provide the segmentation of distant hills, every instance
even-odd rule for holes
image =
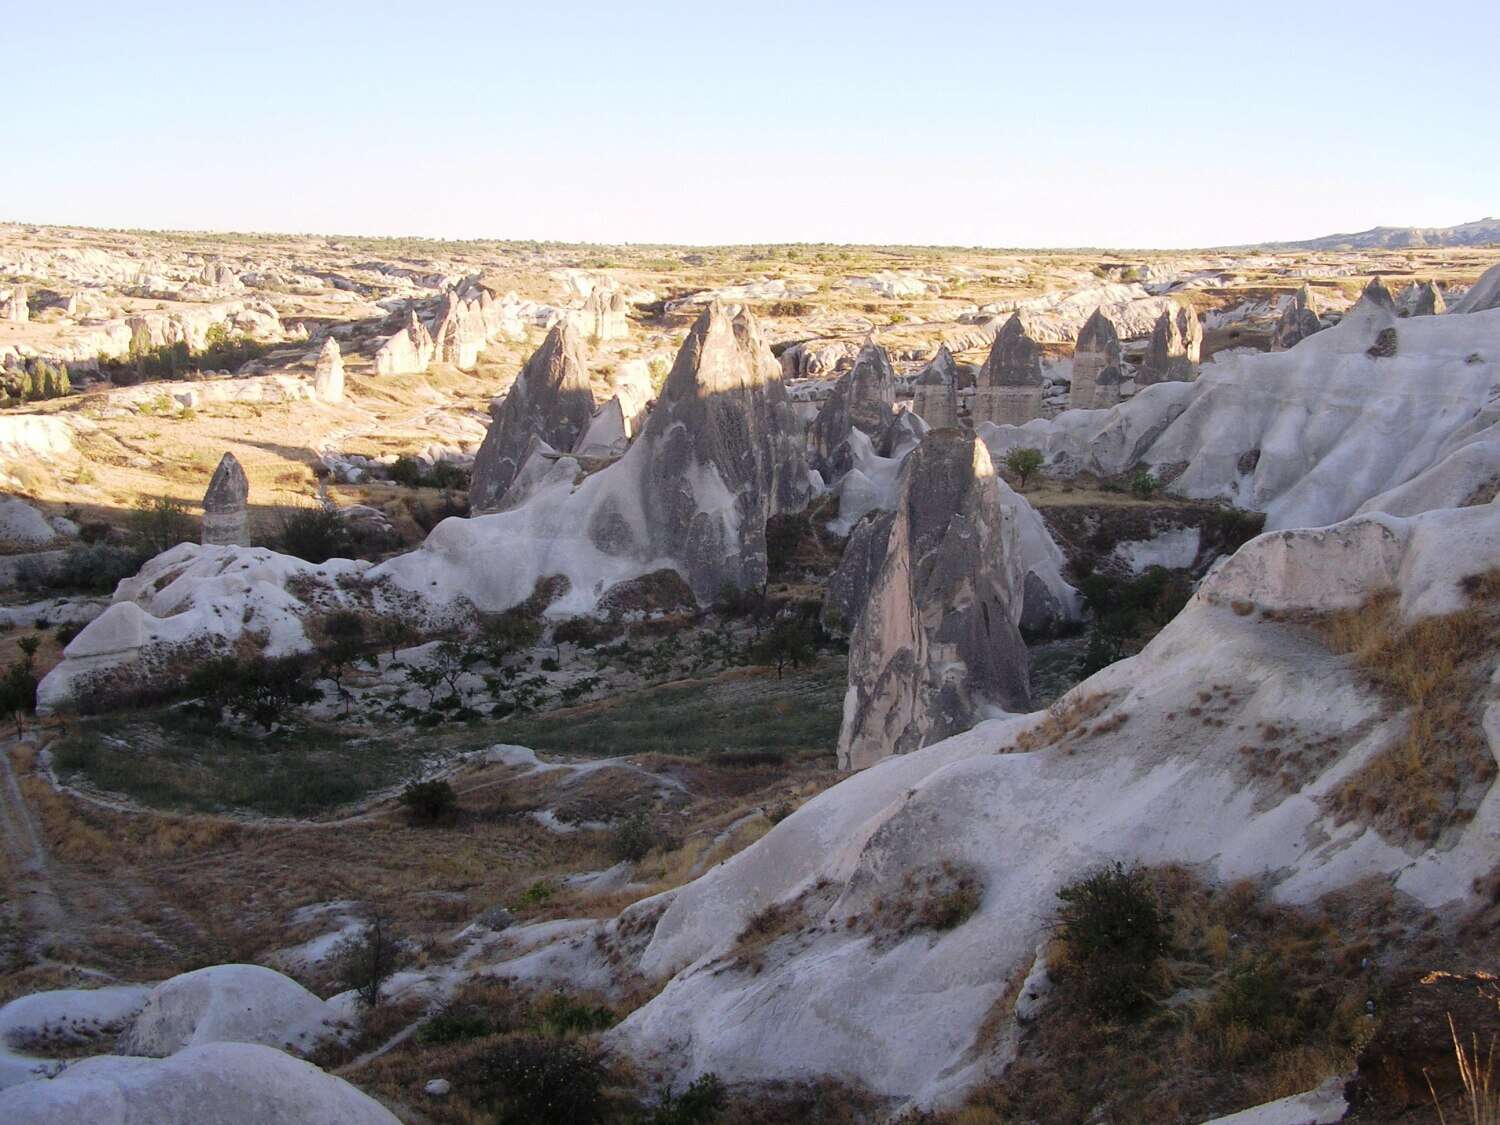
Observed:
[[[1323,250],[1396,249],[1416,247],[1459,247],[1500,243],[1500,218],[1489,217],[1449,227],[1403,227],[1383,226],[1360,232],[1333,234],[1307,240],[1261,244],[1269,248]]]

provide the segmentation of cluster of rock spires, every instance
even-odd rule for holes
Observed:
[[[626,302],[622,291],[611,287],[596,286],[589,294],[582,309],[569,314],[569,319],[573,321],[585,339],[597,343],[626,338],[629,334]]]
[[[896,510],[860,524],[851,538],[833,586],[853,589],[849,600],[862,604],[851,638],[848,688],[838,750],[840,768],[858,770],[893,753],[905,753],[966,729],[990,710],[1022,711],[1029,705],[1026,649],[1019,633],[1024,584],[1015,525],[1002,507],[993,464],[983,443],[961,430],[947,428],[930,431],[903,464]]]
[[[222,457],[211,479],[203,499],[202,544],[209,546],[249,546],[247,522],[249,485],[245,472],[232,453],[226,452]]]
[[[1201,321],[1195,311],[1183,305],[1177,305],[1175,310],[1163,312],[1154,327],[1143,366],[1136,374],[1136,383],[1141,386],[1170,381],[1188,381],[1192,379],[1201,360],[1203,333]]]
[[[423,372],[431,364],[435,355],[434,341],[426,326],[412,308],[409,312],[406,325],[387,339],[378,349],[375,355],[375,370],[377,375],[392,375]]]
[[[895,374],[885,349],[871,342],[862,347],[852,368],[839,379],[813,422],[811,434],[811,464],[829,485],[852,469],[851,433],[856,428],[870,438],[878,450],[895,416]]]
[[[492,407],[492,423],[475,458],[469,496],[472,511],[479,512],[495,511],[507,506],[507,493],[528,458],[572,451],[589,426],[596,407],[578,330],[571,320],[564,320],[552,328],[542,346],[533,354],[505,397]]]
[[[1116,405],[1120,401],[1123,363],[1119,337],[1115,325],[1100,308],[1093,314],[1081,329],[1075,346],[1069,401],[1070,409],[1103,409]]]

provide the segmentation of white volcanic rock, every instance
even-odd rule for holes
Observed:
[[[569,318],[584,338],[595,343],[599,343],[627,338],[629,334],[626,299],[616,287],[596,286],[588,295],[582,308],[569,314]]]
[[[1452,307],[1450,311],[1454,313],[1472,313],[1500,308],[1500,263],[1486,271],[1472,287]]]
[[[1022,426],[980,426],[980,432],[997,461],[1019,445],[1041,448],[1053,473],[1084,471],[1114,477],[1144,463],[1169,482],[1170,491],[1187,497],[1224,500],[1266,514],[1269,529],[1329,524],[1363,510],[1414,511],[1462,504],[1489,480],[1500,475],[1500,311],[1399,320],[1375,300],[1362,300],[1341,322],[1280,353],[1225,355],[1207,366],[1196,382],[1151,385],[1117,407],[1099,411],[1071,411]],[[1369,354],[1388,331],[1396,352],[1384,357]]]
[[[254,1043],[304,1053],[335,1034],[343,1012],[319,998],[288,977],[259,965],[225,963],[178,975],[152,989],[119,1045],[122,1054],[163,1058],[190,1047],[219,1042]]]
[[[1275,351],[1286,350],[1322,329],[1316,300],[1308,286],[1303,285],[1284,309],[1273,331],[1271,349]]]
[[[141,985],[115,985],[92,989],[61,989],[29,994],[10,1001],[0,1008],[0,1090],[50,1072],[62,1064],[55,1060],[39,1058],[19,1053],[28,1043],[42,1037],[51,1042],[75,1046],[93,1044],[114,1039],[141,1008],[150,989]]]
[[[269,1047],[240,1043],[218,1043],[189,1048],[165,1060],[101,1055],[71,1064],[56,1078],[25,1083],[0,1092],[0,1119],[37,1125],[161,1125],[178,1122],[229,1125],[397,1125],[398,1119],[373,1099],[338,1077]]]
[[[23,500],[13,497],[0,497],[0,543],[17,546],[36,546],[50,543],[58,533],[41,513]]]
[[[319,401],[332,404],[342,402],[344,398],[344,366],[338,343],[333,336],[329,334],[326,338],[315,365],[313,381],[314,397]]]
[[[983,322],[971,329],[945,334],[945,341],[955,352],[989,346],[1010,315],[1019,312],[1027,315],[1029,333],[1039,342],[1056,343],[1074,340],[1090,316],[1098,310],[1109,318],[1123,339],[1134,339],[1149,335],[1160,315],[1176,305],[1172,298],[1152,295],[1139,284],[1108,283],[1088,286],[1069,292],[1058,292],[986,305],[981,314]]]
[[[879,444],[894,416],[895,376],[885,349],[871,342],[862,348],[853,367],[838,380],[814,421],[811,431],[812,467],[821,473],[826,483],[833,484],[852,464],[848,443],[852,430],[857,429]]]
[[[498,407],[492,407],[493,421],[477,453],[469,493],[471,508],[477,512],[494,511],[506,506],[506,494],[534,436],[556,450],[572,450],[589,425],[595,406],[578,328],[566,320],[555,327],[527,363]]]
[[[1440,315],[1446,311],[1446,303],[1442,293],[1431,280],[1421,283],[1413,283],[1402,294],[1398,306],[1399,315],[1403,317],[1433,315]]]
[[[375,354],[376,375],[392,375],[424,372],[435,357],[435,346],[429,331],[412,310],[406,325],[380,345]]]
[[[862,771],[813,799],[758,841],[691,884],[632,906],[620,919],[567,930],[564,941],[527,951],[523,971],[532,978],[610,975],[606,951],[666,988],[607,1036],[609,1043],[682,1083],[712,1071],[728,1082],[813,1079],[830,1073],[909,1105],[949,1104],[1008,1061],[1005,1053],[975,1048],[1007,1037],[1006,983],[1028,972],[1056,914],[1058,888],[1108,863],[1192,866],[1210,880],[1262,879],[1275,902],[1309,905],[1327,893],[1376,877],[1429,910],[1455,910],[1478,902],[1475,876],[1492,868],[1500,843],[1500,787],[1490,784],[1469,821],[1457,820],[1437,845],[1387,839],[1360,818],[1343,819],[1323,801],[1375,755],[1400,742],[1408,726],[1343,657],[1333,654],[1301,625],[1256,614],[1255,606],[1321,611],[1394,587],[1407,620],[1454,606],[1462,576],[1492,566],[1500,548],[1500,504],[1259,537],[1208,578],[1186,608],[1142,653],[1092,676],[1055,705],[1050,728],[1041,714],[996,721]],[[945,862],[972,873],[983,892],[978,912],[952,931],[882,932],[879,902],[903,901]],[[1289,790],[1276,773],[1247,768],[1244,732],[1265,722],[1335,748]],[[799,904],[803,919],[745,965],[733,953],[749,920],[773,904]],[[1500,702],[1482,701],[1491,751],[1500,756]],[[1373,540],[1377,559],[1340,578],[1307,584],[1309,575],[1338,575],[1369,552]],[[1101,721],[1083,726],[1065,721],[1075,706],[1090,705]],[[1188,719],[1206,690],[1214,694],[1211,721]]]
[[[4,302],[0,302],[0,320],[6,320],[17,323],[27,323],[30,318],[29,314],[28,291],[23,285],[13,290]]]
[[[1349,1107],[1343,1091],[1343,1078],[1331,1077],[1315,1089],[1250,1108],[1240,1112],[1208,1121],[1202,1125],[1331,1125],[1344,1119]]]
[[[951,353],[945,345],[940,345],[937,353],[918,375],[913,384],[914,393],[912,410],[934,429],[958,427],[958,371]]]
[[[884,548],[868,560],[871,583],[850,644],[849,684],[838,748],[840,768],[863,768],[889,755],[908,752],[964,729],[988,712],[1024,710],[1029,701],[1026,651],[1019,634],[1024,580],[1014,522],[1001,504],[993,466],[983,443],[957,429],[932,430],[903,464],[897,507],[881,540]]]
[[[1201,358],[1203,331],[1201,321],[1193,309],[1180,304],[1162,314],[1154,327],[1143,366],[1135,375],[1139,387],[1167,381],[1184,381],[1192,379]]]
[[[434,358],[437,362],[450,364],[462,370],[470,370],[476,365],[478,355],[487,342],[483,314],[478,301],[462,299],[455,291],[448,291],[440,307],[432,331]]]

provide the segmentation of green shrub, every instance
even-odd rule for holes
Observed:
[[[429,825],[451,822],[457,815],[457,796],[451,784],[445,778],[410,783],[402,792],[400,800],[412,824]]]
[[[646,856],[658,842],[658,834],[651,820],[643,813],[635,813],[628,817],[614,830],[611,847],[616,860],[638,862]]]
[[[709,1125],[718,1120],[727,1106],[727,1097],[723,1082],[714,1074],[706,1074],[697,1079],[680,1094],[675,1096],[668,1092],[664,1094],[659,1103],[644,1120],[646,1125]]]
[[[559,1037],[578,1034],[586,1034],[607,1029],[617,1022],[617,1015],[607,1006],[586,1004],[560,993],[554,995],[541,1005],[538,1013],[541,1027],[546,1031]]]
[[[136,549],[150,557],[161,553],[183,542],[190,542],[197,538],[194,520],[183,501],[170,497],[161,496],[151,498],[141,497],[130,515],[130,538]]]
[[[112,593],[120,581],[136,574],[142,566],[155,552],[143,547],[124,547],[105,542],[95,542],[70,548],[55,569],[42,575],[40,580],[53,588],[84,591],[103,594]]]
[[[1045,458],[1041,450],[1031,447],[1018,447],[1007,452],[1004,463],[1006,468],[1018,478],[1019,486],[1024,489],[1030,477],[1042,467],[1045,462]]]
[[[1129,1019],[1139,1014],[1149,1003],[1149,986],[1154,982],[1159,961],[1167,945],[1168,921],[1146,876],[1138,870],[1127,871],[1118,863],[1059,889],[1059,934],[1068,951],[1066,974],[1076,976],[1081,985],[1084,1000],[1097,1015],[1107,1019]]]
[[[305,506],[284,511],[281,516],[281,528],[275,544],[277,550],[315,564],[320,564],[332,558],[348,557],[352,549],[352,539],[347,525],[335,510],[319,506]]]
[[[1161,490],[1161,482],[1146,468],[1142,467],[1135,473],[1130,482],[1131,493],[1139,498],[1146,499],[1154,497]]]

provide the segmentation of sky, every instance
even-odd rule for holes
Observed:
[[[1500,122],[1478,92],[1494,84],[1500,2],[1457,0],[1444,7],[1333,0],[1270,4],[915,2],[571,3],[164,3],[75,0],[65,7],[7,0],[1,22],[7,106],[1,130],[0,220],[120,227],[654,243],[847,242],[1012,247],[1191,247],[1303,238],[1382,225],[1447,225],[1500,213]]]

